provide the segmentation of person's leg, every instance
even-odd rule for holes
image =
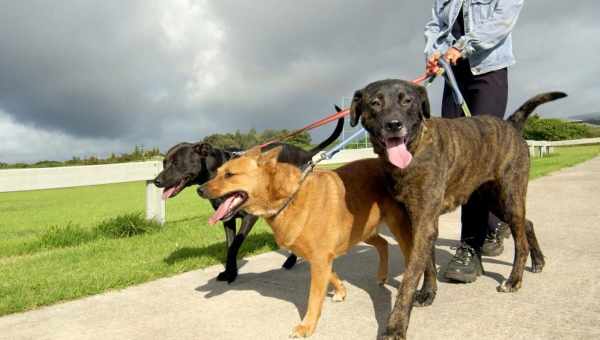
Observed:
[[[456,253],[447,266],[445,274],[446,278],[462,282],[473,282],[482,273],[481,258],[482,251],[486,239],[486,235],[490,234],[490,230],[497,230],[489,227],[488,220],[491,215],[485,205],[477,196],[473,195],[466,204],[461,207],[461,244],[457,249]],[[473,115],[490,114],[498,116],[502,118],[506,109],[507,93],[507,74],[506,69],[492,72],[482,75],[475,76],[471,73],[467,62],[456,66],[455,75],[460,85],[462,94]],[[503,250],[496,247],[496,251]]]
[[[506,111],[508,95],[508,77],[507,68],[472,77],[468,84],[465,84],[465,91],[464,95],[471,111],[474,116],[481,115],[492,115],[497,117],[503,119]]]
[[[486,235],[483,221],[487,220],[488,210],[476,191],[461,209],[461,242],[457,249],[455,254],[447,265],[444,276],[448,279],[465,283],[473,282],[484,272],[481,263],[481,251]]]
[[[503,119],[506,111],[508,95],[508,77],[507,68],[480,75],[474,76],[468,84],[466,89],[468,100],[467,102],[474,116],[487,114]],[[502,237],[498,235],[498,230],[502,223],[495,215],[489,212],[487,216],[479,214],[476,216],[477,220],[470,219],[469,228],[477,228],[477,232],[473,230],[470,234],[476,242],[473,246],[487,256],[496,256],[501,254],[503,250],[503,246]],[[484,243],[479,243],[483,236],[485,239]],[[487,230],[481,227],[487,224]]]

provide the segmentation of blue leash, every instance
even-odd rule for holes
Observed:
[[[458,84],[455,78],[451,67],[446,60],[442,57],[440,57],[438,63],[440,67],[444,70],[444,76],[447,82],[450,86],[452,90],[454,100],[457,105],[461,107],[466,117],[471,117],[471,113],[464,98],[461,93],[459,89]],[[433,81],[434,77],[429,80]]]
[[[355,132],[350,136],[338,144],[330,150],[321,154],[321,156],[315,163],[315,164],[323,160],[328,160],[330,159],[347,145],[355,139],[362,135],[366,134],[366,130],[362,126],[360,129]]]

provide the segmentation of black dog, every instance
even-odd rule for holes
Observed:
[[[167,153],[163,162],[165,168],[154,180],[155,185],[160,188],[164,188],[163,199],[167,199],[175,196],[185,188],[192,185],[202,185],[213,177],[220,166],[236,155],[232,149],[224,150],[213,148],[209,143],[180,143],[171,148]],[[217,280],[232,283],[237,277],[237,255],[240,247],[259,217],[242,212],[239,212],[231,216],[227,216],[223,219],[226,237],[227,249],[227,258],[224,272],[218,275]],[[289,144],[273,143],[263,148],[264,151],[283,145],[283,149],[278,158],[279,161],[301,167],[311,161],[312,157],[336,140],[340,135],[343,129],[344,119],[340,118],[332,135],[314,148],[308,151]],[[297,258],[293,253],[284,261],[283,268],[290,269],[295,265]],[[210,200],[212,206],[216,210],[222,202],[218,200]],[[236,235],[236,219],[241,219],[241,227]]]
[[[438,220],[440,215],[449,212],[466,203],[472,194],[496,215],[509,224],[515,244],[515,255],[512,271],[508,279],[497,288],[501,292],[515,292],[521,287],[524,268],[529,251],[532,259],[532,272],[541,272],[545,262],[531,222],[525,219],[525,201],[530,163],[527,145],[520,133],[529,115],[540,104],[566,96],[559,92],[541,94],[529,100],[505,121],[492,116],[481,116],[451,120],[430,118],[429,104],[425,88],[400,80],[385,80],[373,83],[355,93],[351,109],[351,125],[356,125],[360,116],[362,124],[368,131],[375,151],[382,160],[390,181],[390,188],[398,201],[405,205],[410,218],[413,232],[413,245],[395,305],[389,318],[386,331],[388,339],[405,339],[412,305],[421,306],[431,304],[436,294],[436,272],[433,246],[438,234]],[[422,289],[417,292],[417,286],[423,272],[425,275]]]

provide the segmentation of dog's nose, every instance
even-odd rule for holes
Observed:
[[[403,126],[401,122],[397,120],[393,120],[388,122],[385,124],[386,131],[387,130],[390,132],[394,132],[399,131],[402,127]]]
[[[160,186],[161,188],[163,184],[160,178],[156,177],[158,178],[155,178],[153,182],[155,186],[160,188]]]

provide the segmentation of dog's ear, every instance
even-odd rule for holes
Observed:
[[[267,165],[273,165],[277,163],[277,159],[283,148],[283,146],[278,146],[261,154],[258,160],[258,164],[262,166]]]
[[[430,105],[426,88],[423,86],[417,86],[417,91],[421,105],[421,112],[422,116],[426,119],[430,119]]]
[[[208,143],[197,143],[193,145],[193,150],[197,153],[202,157],[207,157],[211,154],[213,150],[212,146]]]
[[[248,157],[255,159],[258,159],[261,155],[261,147],[259,146],[255,146],[243,153],[243,156]]]
[[[359,120],[362,113],[362,107],[363,95],[362,90],[357,90],[354,94],[350,110],[350,125],[353,127],[357,125]]]

